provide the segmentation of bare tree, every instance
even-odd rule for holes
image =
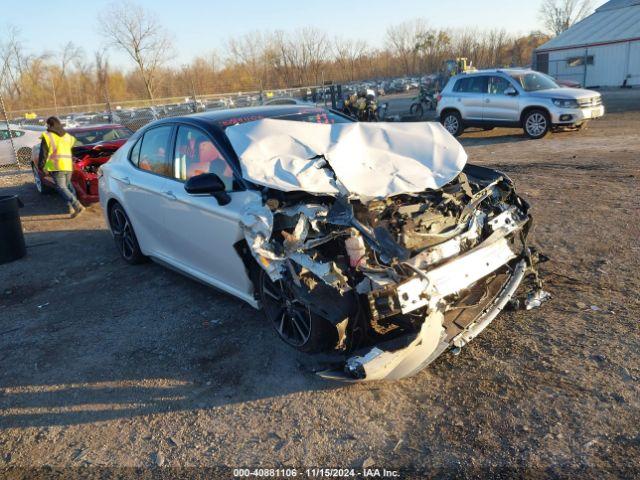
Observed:
[[[6,41],[0,43],[0,89],[4,84],[10,92],[13,90],[18,98],[22,95],[22,87],[20,79],[25,70],[27,61],[22,44],[19,38],[20,37],[19,30],[14,26],[7,26],[7,37]]]
[[[344,72],[348,72],[348,80],[352,81],[356,79],[356,74],[358,65],[361,64],[363,57],[367,54],[368,46],[366,42],[362,40],[356,40],[336,38],[333,43],[335,61],[340,65]]]
[[[125,2],[118,4],[112,4],[99,19],[103,36],[114,46],[123,51],[134,61],[141,76],[149,99],[153,99],[156,86],[157,75],[161,67],[170,57],[171,43],[168,33],[159,23],[155,15],[139,6],[129,2]]]
[[[81,61],[84,55],[83,49],[80,47],[75,45],[73,42],[69,41],[61,48],[58,55],[60,64],[61,77],[65,77],[69,68],[72,63]]]
[[[304,74],[303,81],[317,85],[320,81],[320,75],[323,64],[328,58],[330,51],[330,45],[326,34],[324,31],[311,27],[307,27],[298,31],[296,35],[293,39],[293,43],[298,45],[300,49],[301,69]]]
[[[416,66],[416,59],[418,55],[421,39],[429,32],[426,23],[423,19],[417,19],[403,22],[399,24],[388,27],[386,34],[388,47],[391,51],[401,59],[404,67],[404,73],[408,75],[415,72]]]
[[[451,42],[451,38],[449,33],[443,30],[426,30],[417,34],[416,41],[415,50],[421,63],[421,71],[435,71],[439,70],[450,48]]]
[[[583,19],[593,11],[593,0],[544,0],[539,11],[540,18],[545,28],[553,34],[558,35],[568,29],[575,23]]]
[[[226,47],[228,54],[228,62],[237,67],[242,65],[248,77],[247,80],[249,87],[259,89],[266,75],[266,64],[265,59],[267,43],[267,37],[260,32],[256,31],[232,39],[228,41]]]
[[[106,55],[106,51],[95,51],[95,61],[96,79],[98,95],[103,97],[109,111],[111,108],[110,104],[109,85],[109,64]]]

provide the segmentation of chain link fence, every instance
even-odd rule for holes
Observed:
[[[17,171],[31,168],[32,148],[40,142],[40,137],[45,128],[45,120],[50,116],[57,116],[68,129],[110,123],[121,125],[135,131],[152,121],[163,118],[216,110],[275,104],[292,104],[296,102],[306,102],[312,104],[335,105],[336,86],[314,86],[262,91],[250,91],[221,94],[193,95],[145,100],[139,100],[58,107],[59,106],[23,110],[7,111],[0,96],[0,172]]]

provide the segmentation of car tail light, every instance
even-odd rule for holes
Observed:
[[[437,94],[436,97],[436,101],[439,103],[441,100],[442,96],[441,94]]]

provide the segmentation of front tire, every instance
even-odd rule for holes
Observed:
[[[141,252],[134,230],[126,213],[121,205],[116,203],[109,211],[109,222],[111,231],[114,237],[117,249],[123,259],[128,263],[133,265],[142,263],[147,259]]]
[[[450,112],[445,112],[441,119],[442,124],[449,133],[455,137],[459,136],[463,133],[464,129],[462,121],[460,114],[456,111],[448,111]]]
[[[286,343],[299,351],[307,353],[316,353],[326,350],[333,343],[335,345],[337,338],[335,331],[326,320],[312,313],[303,303],[298,300],[291,284],[286,280],[272,281],[266,272],[261,268],[259,278],[259,294],[263,310],[267,319],[271,324],[280,338]]]
[[[415,115],[420,119],[422,119],[424,114],[423,107],[421,103],[416,102],[411,105],[410,109],[410,113],[411,115]]]
[[[526,135],[532,139],[540,139],[547,135],[551,128],[550,120],[548,114],[542,110],[537,109],[527,112],[523,119],[523,128]]]

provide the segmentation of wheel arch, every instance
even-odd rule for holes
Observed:
[[[551,115],[547,107],[541,106],[527,106],[522,112],[520,116],[520,122],[523,127],[524,125],[524,120],[527,114],[532,111],[535,110],[540,110],[544,112],[549,120],[550,123],[551,121]]]
[[[245,238],[236,242],[233,247],[245,266],[247,278],[249,279],[253,286],[253,292],[252,294],[254,298],[258,303],[261,309],[262,307],[259,296],[259,280],[260,272],[262,268],[252,254]]]
[[[124,210],[124,208],[122,205],[116,198],[112,197],[107,201],[106,210],[107,216],[109,216],[113,207],[117,204],[121,206]]]
[[[444,118],[447,113],[457,113],[461,118],[462,120],[462,115],[459,109],[458,109],[454,107],[446,107],[441,111],[440,116],[440,121],[443,121]]]

